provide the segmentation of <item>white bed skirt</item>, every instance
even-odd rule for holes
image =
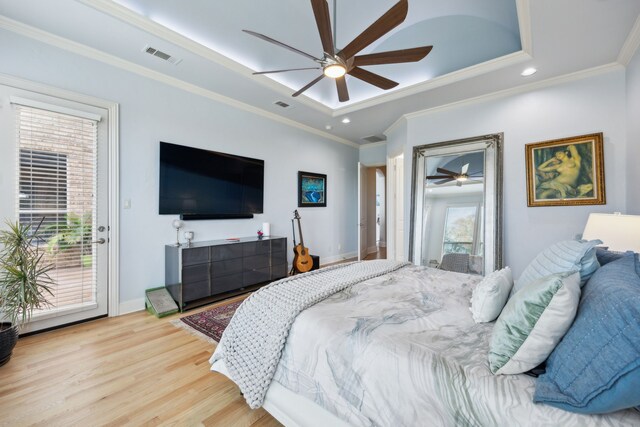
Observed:
[[[312,401],[291,391],[275,381],[272,381],[265,398],[263,406],[270,414],[286,427],[324,427],[328,426],[337,427],[350,427],[348,424]],[[222,374],[231,380],[223,360],[218,360],[212,364],[211,370]]]

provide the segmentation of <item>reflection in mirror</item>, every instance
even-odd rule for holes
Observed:
[[[412,211],[410,256],[414,263],[446,270],[481,275],[501,267],[501,221],[499,217],[501,202],[501,134],[415,147],[414,152],[414,173],[412,191]]]

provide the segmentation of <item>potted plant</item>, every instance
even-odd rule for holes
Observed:
[[[0,310],[2,322],[0,326],[0,366],[7,362],[17,341],[19,329],[30,320],[33,310],[43,308],[49,304],[46,298],[47,294],[53,296],[51,289],[53,282],[49,275],[54,266],[41,260],[44,254],[36,243],[40,240],[39,230],[44,218],[34,230],[30,225],[17,222],[6,221],[7,229],[0,231]]]

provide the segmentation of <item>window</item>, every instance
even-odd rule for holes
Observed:
[[[19,214],[20,222],[24,224],[31,224],[33,228],[38,225],[44,216],[43,230],[48,230],[53,226],[65,220],[67,209],[68,184],[67,179],[67,154],[21,148],[19,152]],[[51,236],[51,232],[46,233]]]
[[[478,206],[462,206],[460,207],[447,207],[446,214],[443,243],[443,255],[449,253],[462,253],[475,254],[477,249],[475,242],[476,229],[478,210]]]
[[[96,285],[95,252],[92,246],[94,223],[96,174],[97,121],[75,115],[16,104],[18,148],[18,182],[17,201],[19,222],[36,227],[42,222],[43,240],[35,243],[42,247],[44,261],[53,264],[54,268],[50,273],[55,283],[52,289],[54,295],[48,298],[52,310],[95,303]]]

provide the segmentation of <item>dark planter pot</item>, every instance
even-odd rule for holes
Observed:
[[[0,366],[1,366],[8,362],[11,356],[11,354],[17,342],[18,338],[18,333],[17,328],[12,326],[11,323],[0,323]]]

